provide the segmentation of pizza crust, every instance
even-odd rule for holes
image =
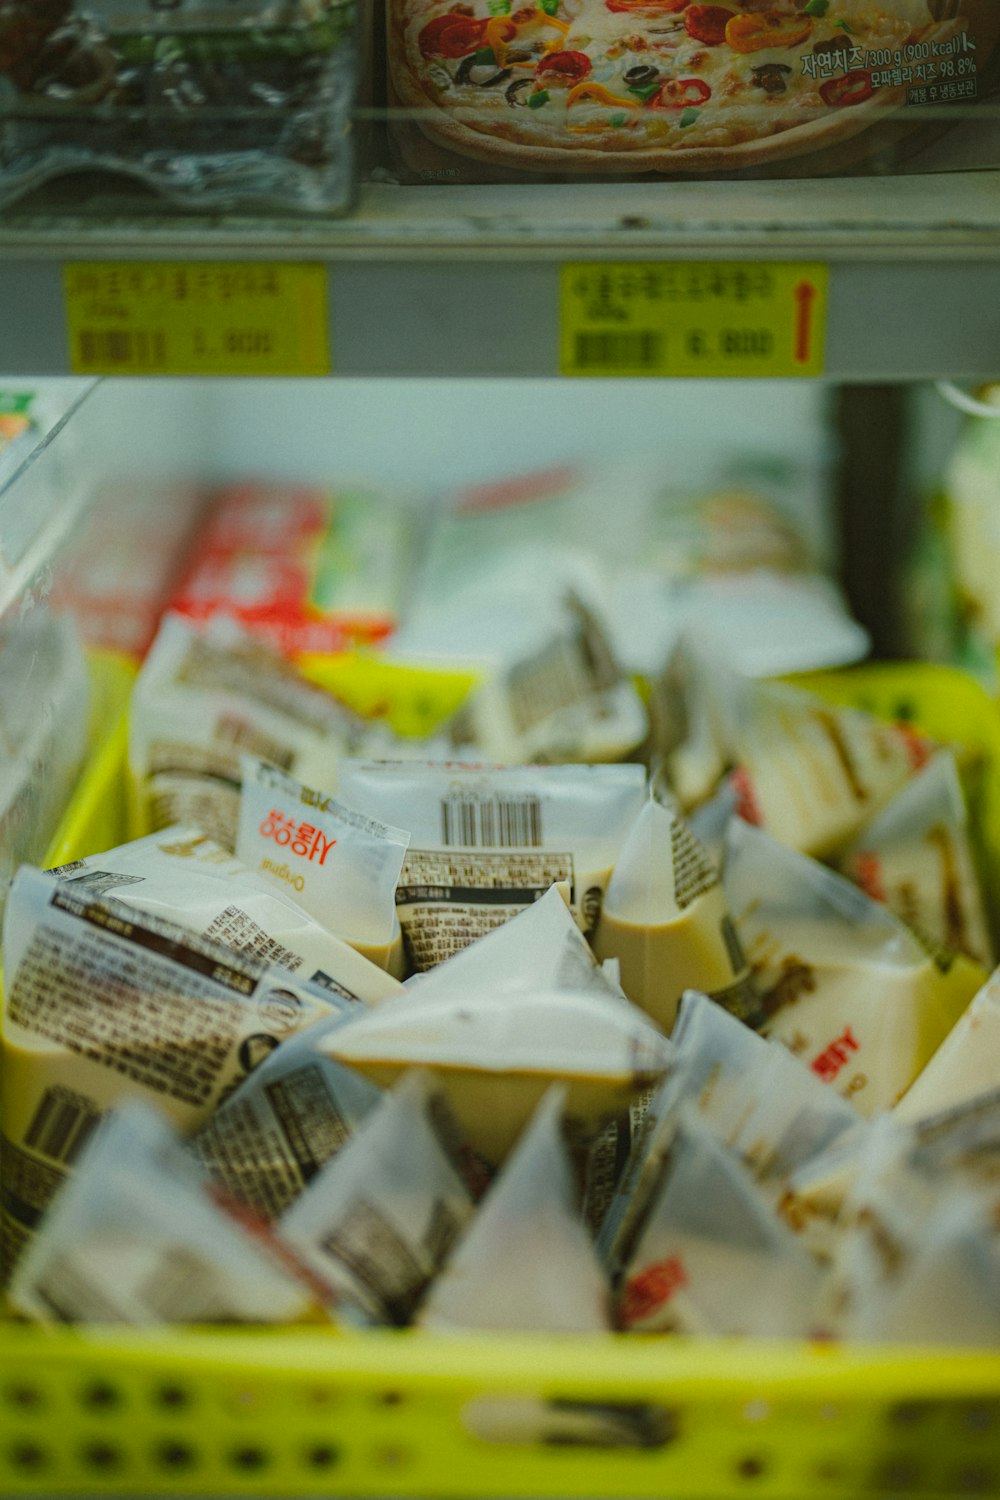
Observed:
[[[861,104],[831,109],[826,113],[752,138],[722,145],[695,145],[678,148],[657,143],[627,147],[619,130],[588,133],[585,143],[570,146],[522,141],[505,132],[503,118],[484,113],[481,124],[471,125],[457,117],[456,109],[430,92],[419,78],[423,60],[409,55],[408,34],[422,11],[429,15],[439,13],[440,5],[390,0],[389,44],[390,80],[397,99],[429,142],[490,166],[546,176],[699,175],[721,176],[775,165],[802,157],[821,155],[861,136],[900,111],[906,100],[908,87],[880,87]],[[962,19],[937,22],[921,39],[939,43],[958,33],[966,22]],[[463,101],[460,107],[465,114],[474,107]],[[917,129],[922,122],[917,120],[904,128]],[[994,15],[989,30],[997,29]]]

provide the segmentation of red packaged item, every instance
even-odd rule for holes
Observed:
[[[249,482],[224,487],[215,495],[204,530],[172,602],[173,609],[199,622],[224,613],[290,655],[337,652],[384,639],[395,628],[408,526],[405,510],[383,496],[359,485],[330,489]]]

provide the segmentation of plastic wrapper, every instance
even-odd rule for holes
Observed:
[[[992,1090],[997,1084],[997,1058],[1000,1053],[1000,971],[995,971],[979,991],[897,1105],[894,1114],[903,1121],[916,1121],[969,1101]]]
[[[491,1330],[594,1333],[610,1329],[610,1287],[579,1211],[577,1179],[572,1155],[561,1135],[563,1089],[555,1086],[542,1102],[446,1262],[419,1310],[418,1323],[431,1331]]]
[[[325,1053],[355,1068],[381,1087],[389,1086],[409,1067],[427,1068],[439,1083],[469,1145],[491,1164],[502,1162],[551,1083],[567,1083],[566,1116],[577,1124],[578,1138],[584,1140],[659,1081],[671,1057],[671,1044],[643,1013],[623,999],[586,990],[522,991],[484,988],[433,994],[433,976],[412,991],[337,1029],[321,1044]]]
[[[4,918],[4,1006],[0,1026],[4,1088],[0,1108],[3,1262],[9,1270],[102,1114],[130,1098],[148,1098],[186,1134],[199,1129],[230,1090],[288,1035],[336,1009],[329,994],[285,970],[231,950],[148,913],[140,913],[111,898],[99,901],[53,877],[24,866],[13,883]]]
[[[209,513],[187,568],[171,600],[173,609],[197,621],[221,613],[233,616],[254,635],[262,635],[290,655],[333,652],[384,639],[395,628],[403,597],[413,517],[403,504],[365,484],[339,484],[329,489],[248,482],[225,487],[209,497]]]
[[[994,948],[986,918],[984,902],[970,835],[968,813],[953,753],[943,750],[935,753],[928,763],[866,827],[859,839],[842,855],[838,866],[874,899],[884,902],[910,926],[938,947],[960,952],[987,969],[994,967]]]
[[[357,66],[354,7],[346,0],[186,0],[165,6],[156,0],[4,0],[0,8],[0,121],[0,203],[11,201],[56,176],[101,171],[124,175],[176,205],[213,211],[258,208],[336,211],[350,205],[354,157],[350,129]]]
[[[539,899],[423,975],[411,976],[405,987],[424,996],[461,995],[472,989],[508,990],[567,989],[624,997],[616,977],[612,977],[607,965],[599,965],[569,910],[569,887],[561,882],[544,893]]]
[[[588,562],[544,554],[508,561],[490,580],[405,621],[390,647],[395,658],[463,667],[475,671],[481,679],[448,729],[455,746],[482,759],[511,762],[595,762],[623,760],[641,745],[647,733],[647,714],[635,684],[616,661],[608,637],[601,596]]]
[[[739,812],[746,820],[765,828],[778,841],[822,860],[837,855],[926,762],[933,747],[909,727],[885,722],[859,709],[834,705],[790,683],[753,681],[733,674],[720,658],[700,650],[691,655],[684,674],[683,691],[690,723],[680,743],[668,749],[664,764],[667,780],[685,809],[705,800],[716,790],[720,774],[730,767]]]
[[[987,65],[999,33],[994,7],[986,0],[967,0],[961,8],[928,0],[841,0],[828,8],[762,6],[743,0],[686,14],[647,5],[582,6],[577,0],[500,10],[481,3],[463,9],[457,31],[449,7],[438,0],[388,0],[389,96],[395,106],[391,134],[400,169],[410,182],[502,182],[764,176],[813,177],[855,170],[908,170],[910,155],[931,139],[930,161],[943,169],[996,164],[987,116],[985,150],[964,138],[936,140],[952,119],[948,104],[975,102],[989,87]]]
[[[200,629],[176,615],[166,616],[134,687],[129,724],[129,766],[135,789],[140,833],[179,823],[192,825],[232,850],[238,825],[241,757],[248,753],[265,759],[311,784],[334,785],[337,756],[357,742],[362,732],[361,721],[324,691],[306,680],[273,649],[247,635],[232,621],[221,617]]]
[[[618,1305],[618,1320],[625,1330],[772,1338],[808,1336],[814,1328],[821,1271],[805,1248],[760,1195],[744,1165],[715,1136],[692,1108],[684,1107],[678,1115],[645,1222],[626,1263]]]
[[[995,1346],[1000,1336],[1000,1254],[996,1238],[995,1203],[963,1181],[935,1173],[916,1149],[912,1134],[887,1118],[874,1122],[841,1215],[841,1233],[825,1299],[830,1330],[843,1339],[888,1343],[942,1344],[957,1347]]]
[[[84,1151],[76,1175],[58,1193],[30,1250],[20,1263],[8,1294],[15,1310],[41,1322],[230,1324],[235,1323],[280,1324],[327,1321],[321,1299],[307,1274],[274,1244],[228,1214],[212,1195],[209,1182],[166,1121],[151,1109],[132,1102],[106,1119]]]
[[[675,1049],[667,1076],[651,1098],[636,1129],[629,1154],[599,1230],[598,1243],[602,1254],[616,1275],[629,1253],[644,1219],[682,1108],[693,1107],[718,1139],[738,1156],[769,1205],[783,1210],[788,1189],[798,1167],[831,1149],[839,1140],[863,1127],[856,1109],[833,1093],[780,1043],[759,1036],[703,994],[685,993],[671,1039]]]
[[[52,871],[80,897],[101,899],[110,894],[134,910],[151,912],[207,938],[299,974],[329,993],[333,1005],[343,1000],[373,1004],[398,992],[400,985],[389,975],[319,923],[282,888],[274,889],[237,858],[198,832],[181,826],[170,827],[105,853],[95,854]]]
[[[395,908],[396,889],[409,841],[409,833],[371,819],[264,762],[244,756],[236,853],[262,882],[286,890],[291,887],[301,905],[328,930],[342,938],[379,967],[401,978],[405,970],[403,939]]]
[[[345,760],[339,764],[338,794],[359,811],[409,831],[411,840],[397,891],[397,908],[412,969],[429,969],[535,901],[554,883],[569,882],[573,913],[585,933],[592,931],[628,820],[637,812],[645,795],[645,773],[641,765],[532,767],[475,765],[455,762],[401,763]]]
[[[670,1033],[682,993],[688,989],[703,991],[750,1025],[759,1025],[764,1018],[742,947],[726,905],[719,872],[684,822],[651,798],[643,805],[619,852],[591,942],[598,959],[615,958],[619,961],[622,986],[627,996]]]
[[[982,984],[985,972],[963,956],[927,950],[905,924],[842,876],[780,844],[761,831],[735,818],[729,828],[724,874],[726,896],[751,963],[768,1017],[765,1033],[785,1043],[823,1081],[848,1098],[867,1117],[896,1103],[944,1040]]]
[[[457,1143],[434,1086],[425,1074],[413,1072],[385,1098],[340,1153],[327,1163],[292,1207],[278,1221],[277,1230],[282,1240],[335,1289],[333,1303],[345,1319],[406,1325],[473,1209],[473,1199],[450,1151]]]
[[[318,1039],[343,1022],[343,1014],[319,1020],[282,1042],[224,1101],[190,1143],[192,1149],[228,1194],[268,1223],[292,1204],[325,1163],[340,1150],[382,1097],[380,1091],[352,1069],[340,1065],[319,1051]]]

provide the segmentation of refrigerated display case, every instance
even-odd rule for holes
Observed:
[[[429,493],[579,456],[652,454],[666,469],[695,473],[706,452],[781,458],[806,467],[850,601],[884,657],[905,645],[897,618],[887,622],[888,557],[907,535],[906,497],[926,492],[957,429],[928,383],[942,378],[971,385],[995,376],[1000,342],[1000,172],[811,180],[404,187],[377,165],[361,183],[355,211],[337,218],[136,213],[99,187],[83,214],[66,185],[0,216],[0,368],[16,381],[75,376],[68,419],[19,463],[0,497],[6,621],[46,614],[61,559],[122,488],[141,488],[158,559],[171,532],[179,547],[145,597],[166,597],[192,516],[191,490],[248,475],[312,483],[349,472],[396,489],[422,519]],[[7,1494],[722,1495],[988,1495],[1000,1493],[1000,1380],[995,1353],[697,1341],[426,1338],[412,1333],[39,1331],[11,1324],[0,1330],[0,1473]],[[747,379],[746,350],[712,343],[711,377],[682,380],[658,354],[630,380],[608,373],[621,349],[587,362],[573,336],[594,328],[572,311],[573,278],[607,266],[621,288],[635,272],[789,272],[825,296],[812,377]],[[60,827],[40,798],[18,857],[55,864],[121,841],[121,736],[110,735],[133,671],[105,641],[92,655],[91,715],[61,784],[71,815]],[[888,671],[842,691],[994,748],[977,696],[965,715],[957,679],[928,677],[921,694]],[[189,288],[200,274],[210,314],[173,349],[163,342],[178,308],[148,277],[179,274]],[[262,276],[280,288],[278,321],[296,308],[310,330],[275,350],[275,316],[261,318]],[[34,762],[34,786],[54,776],[52,748]],[[54,676],[40,712],[48,730],[55,726]],[[243,296],[240,323],[226,322],[230,295]],[[28,672],[8,692],[35,691]],[[116,547],[113,525],[95,547]]]

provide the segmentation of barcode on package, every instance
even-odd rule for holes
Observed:
[[[494,797],[482,800],[460,797],[445,798],[441,801],[442,841],[446,847],[534,848],[541,847],[543,842],[540,798],[532,796],[513,798]]]
[[[574,341],[574,362],[577,368],[591,368],[624,367],[656,370],[662,366],[665,356],[664,337],[658,330],[635,330],[631,331],[597,331],[577,332]]]
[[[62,1087],[56,1086],[46,1090],[25,1137],[25,1146],[54,1161],[65,1164],[74,1162],[101,1117],[101,1113],[91,1101]]]
[[[167,360],[166,335],[161,331],[113,329],[97,330],[81,330],[77,336],[77,358],[80,366],[93,368],[118,367],[129,369],[155,369],[164,367]]]

